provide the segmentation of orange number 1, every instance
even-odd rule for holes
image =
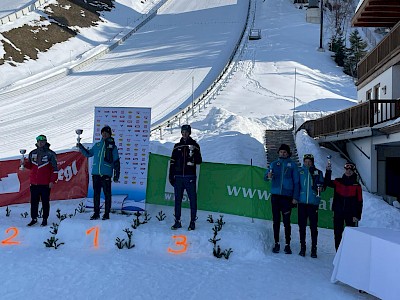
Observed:
[[[19,233],[18,229],[15,227],[11,227],[6,230],[6,234],[8,234],[10,230],[15,232],[9,237],[1,241],[1,244],[6,245],[16,245],[21,243],[18,241],[12,241]]]
[[[95,248],[99,247],[98,246],[98,242],[99,228],[96,226],[91,228],[86,231],[86,235],[89,235],[93,230],[94,232],[94,238],[93,243]]]
[[[168,252],[175,254],[180,254],[186,252],[187,250],[188,245],[187,244],[187,237],[184,235],[179,235],[175,236],[175,235],[171,237],[174,239],[178,239],[175,242],[176,245],[182,247],[182,248],[177,250],[169,248],[168,247]]]

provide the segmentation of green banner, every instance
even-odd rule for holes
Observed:
[[[203,162],[198,169],[198,209],[208,211],[231,214],[262,219],[272,220],[270,183],[263,180],[265,169],[259,167],[244,165],[211,163]],[[147,191],[146,193],[147,197],[146,202],[152,204],[165,205],[174,206],[174,201],[173,187],[168,182],[168,171],[169,157],[154,154],[150,154],[148,173]],[[331,206],[333,193],[333,189],[330,188],[321,195],[321,202],[319,212],[319,227],[328,228],[333,228]],[[292,209],[292,222],[297,224],[297,209]],[[187,197],[185,194],[182,206],[188,208],[189,206]]]

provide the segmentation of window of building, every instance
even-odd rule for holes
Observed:
[[[368,101],[372,99],[372,90],[371,89],[367,91],[366,94],[366,100]]]
[[[376,85],[374,87],[374,96],[373,94],[374,100],[379,100],[380,98],[380,84]]]

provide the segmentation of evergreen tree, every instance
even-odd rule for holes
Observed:
[[[330,49],[334,54],[334,60],[337,64],[339,66],[343,67],[344,65],[344,61],[346,54],[345,40],[341,31],[337,36],[332,38]]]
[[[366,55],[367,51],[366,49],[368,45],[365,41],[363,41],[357,29],[356,29],[349,35],[350,48],[347,49],[346,57],[344,63],[344,72],[350,76],[357,77],[357,65],[364,56]]]

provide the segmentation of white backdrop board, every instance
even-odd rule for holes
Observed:
[[[119,209],[128,211],[145,210],[145,205],[148,167],[149,153],[149,144],[151,117],[151,108],[118,107],[95,107],[93,144],[101,141],[101,129],[106,125],[110,126],[112,130],[114,139],[119,152],[121,167],[121,173],[119,183],[112,183],[112,192],[113,198],[112,209]],[[92,184],[90,181],[88,197],[93,197],[93,189]]]

